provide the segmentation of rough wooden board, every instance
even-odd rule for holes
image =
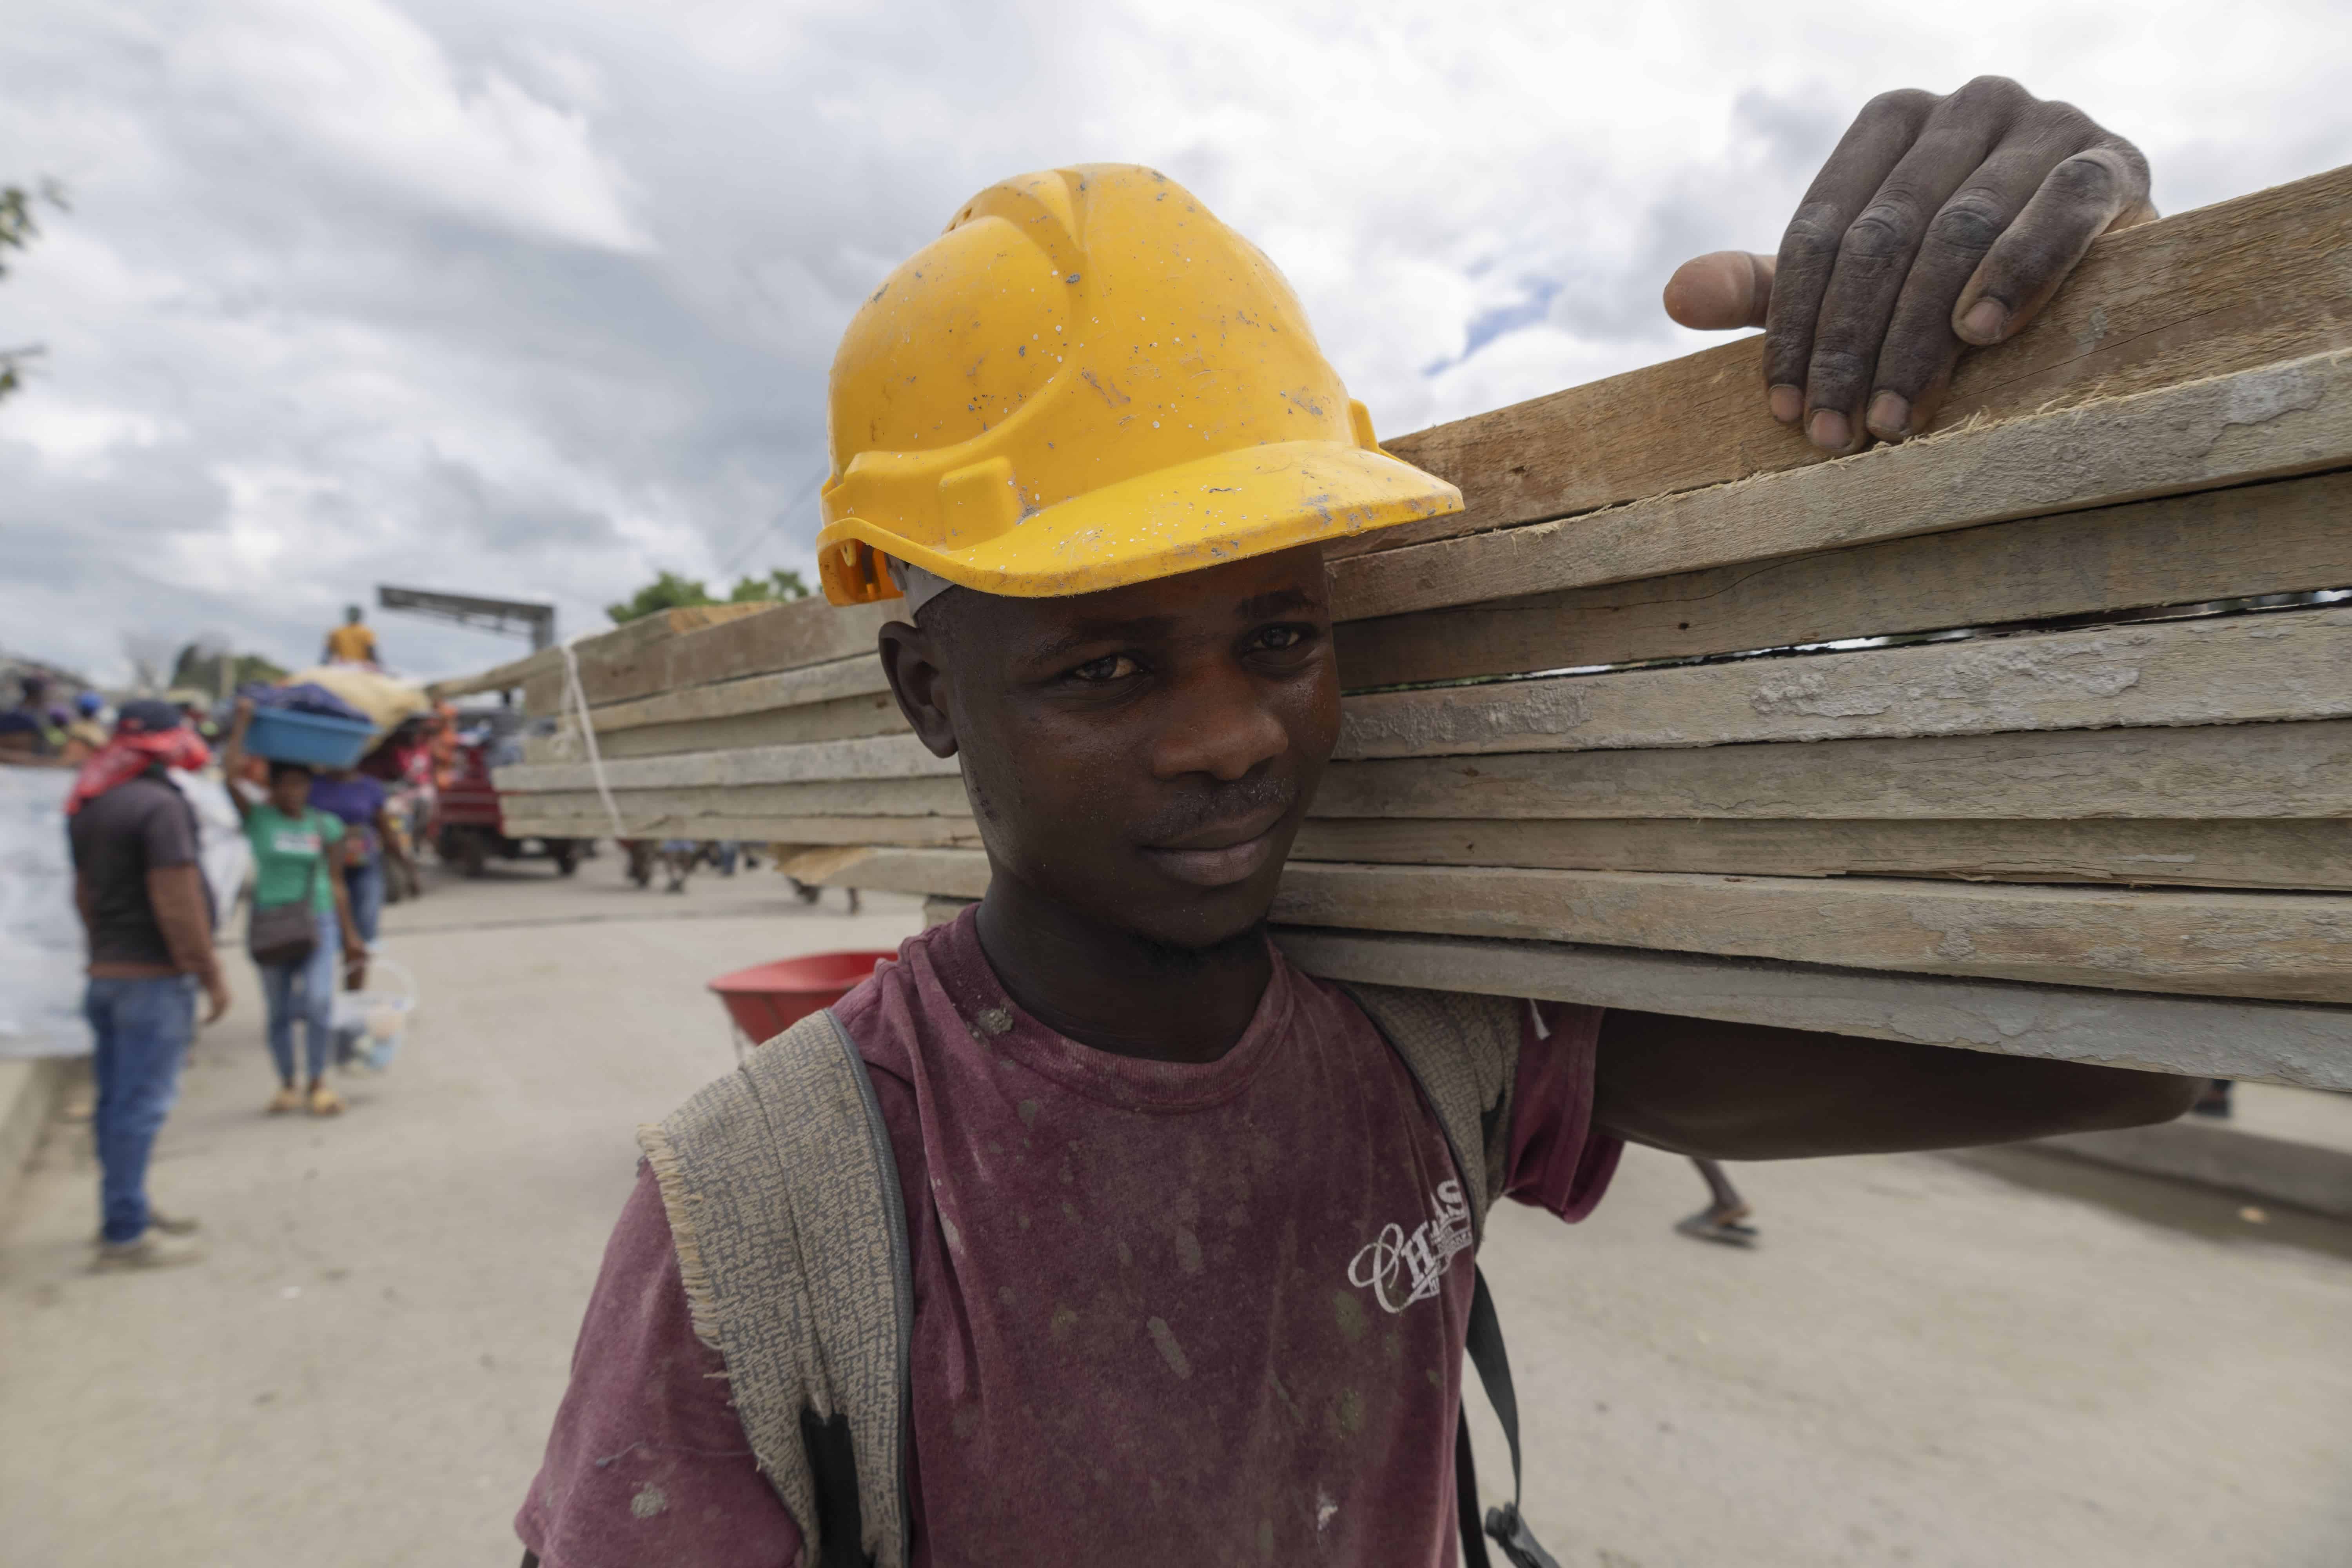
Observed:
[[[428,683],[425,688],[426,695],[436,702],[452,700],[460,697],[519,688],[551,671],[561,676],[562,656],[558,649],[542,649],[522,659],[509,662],[472,675],[454,677]]]
[[[773,606],[761,604],[680,607],[643,616],[593,637],[583,638],[573,645],[575,655],[593,649],[605,657],[641,647],[656,640],[730,621]],[[427,694],[438,701],[464,695],[523,687],[551,675],[560,680],[563,668],[562,649],[549,647],[474,676],[457,678],[427,685]]]
[[[964,849],[903,849],[873,847],[861,856],[844,862],[833,885],[976,900],[985,893],[991,874],[986,856],[980,851]]]
[[[2352,1091],[2352,1009],[1941,978],[1567,943],[1394,935],[1276,925],[1270,933],[1294,964],[1326,979],[1558,1001],[2035,1058]],[[953,920],[972,899],[932,896],[923,905],[926,927]]]
[[[1818,880],[1495,868],[1385,867],[1296,861],[1287,867],[1271,914],[1276,922],[1348,929],[1567,942],[2056,984],[2332,1004],[2352,1003],[2352,899],[2330,895],[2031,887],[1867,879]],[[974,850],[876,848],[842,873],[842,885],[975,898],[987,888],[987,858]]]
[[[1316,816],[1334,817],[1619,818],[1634,817],[1827,818],[2207,818],[2352,817],[2352,722],[2334,721],[2169,729],[2030,731],[2004,734],[1334,763],[1327,769],[1313,805]]]
[[[712,718],[597,731],[599,752],[605,761],[895,734],[909,729],[893,698],[886,692]],[[524,761],[530,763],[583,762],[588,753],[576,726],[565,726],[553,734],[525,741]]]
[[[2352,585],[2352,474],[2337,473],[1979,527],[1847,549],[1346,623],[1335,628],[1342,680],[1353,689],[1769,648],[1842,638],[1942,629]],[[1507,540],[1527,529],[1457,542],[1465,545]]]
[[[851,780],[661,790],[615,791],[614,798],[625,822],[671,820],[697,825],[695,831],[678,837],[718,837],[735,836],[699,826],[716,821],[844,816],[875,819],[910,816],[968,816],[971,809],[960,776]],[[608,823],[602,799],[592,790],[509,795],[503,805],[509,817],[555,817]]]
[[[1785,877],[1926,877],[2005,882],[2107,883],[2352,891],[2352,821],[1974,820],[1759,820],[1727,818],[1540,821],[1318,818],[1305,823],[1292,851],[1292,860],[1729,874]]]
[[[935,757],[909,734],[623,760],[604,765],[604,786],[615,791],[666,789],[953,775],[960,772],[956,759]],[[517,764],[494,770],[494,784],[502,794],[595,790],[598,782],[589,763]]]
[[[1272,936],[1300,968],[1329,979],[1528,997],[2060,1060],[2074,1060],[2204,1077],[2223,1077],[2339,1090],[2352,1089],[2352,1010],[1942,978],[1565,943],[1390,935],[1276,926]],[[962,906],[938,900],[948,917]]]
[[[2342,169],[2102,237],[2042,314],[2010,343],[1964,354],[1935,427],[1948,429],[1979,415],[2001,416],[2094,396],[2123,395],[2352,345],[2352,169]],[[1823,460],[1798,433],[1771,420],[1764,406],[1761,336],[1750,336],[1689,356],[1385,442],[1389,451],[1463,488],[1465,512],[1377,531],[1334,552],[1377,551],[1580,512]]]
[[[1819,881],[1654,874],[1294,863],[1286,872],[1273,917],[1287,923],[1442,934],[1551,940],[2077,985],[2336,1004],[2352,1003],[2352,900],[2331,895],[2105,889],[1850,879]]]
[[[879,626],[904,615],[903,601],[836,608],[817,598],[770,607],[767,612],[611,655],[582,648],[579,677],[592,708],[713,683],[832,661],[872,651]]]
[[[2352,716],[2352,608],[2320,608],[1602,674],[1361,695],[1347,700],[1337,755],[1343,758],[1677,746],[2120,726],[2192,725]]]
[[[2343,849],[2352,826],[2338,822],[1958,822],[1676,820],[1450,822],[1402,819],[1313,819],[1302,829],[1293,860],[1819,877],[1844,875],[1938,877],[2003,882],[2076,882],[2352,890],[2352,858]],[[845,845],[975,847],[982,842],[970,817],[857,815],[818,817],[745,814],[723,797],[673,811],[649,810],[644,795],[616,796],[629,835]],[[551,812],[531,795],[508,812],[510,833],[586,837],[612,833],[609,818],[594,804]]]
[[[624,824],[630,837],[688,837],[698,839],[784,844],[978,847],[982,842],[970,817],[909,816],[800,817],[780,816],[735,816],[636,815],[625,796],[621,801]],[[599,837],[614,834],[610,819],[600,811],[555,813],[535,806],[509,813],[505,819],[509,836]]]
[[[1336,763],[1327,769],[1313,808],[1316,818],[1626,819],[1643,818],[1847,819],[2352,818],[2352,721],[2179,728],[2121,729],[1666,749],[1542,752]],[[616,790],[625,812],[701,816],[969,814],[960,776]],[[574,791],[510,794],[508,809],[552,809],[601,817],[604,811],[583,768]]]
[[[889,691],[878,657],[869,652],[798,668],[688,688],[629,701],[592,708],[592,717],[599,737],[631,728],[719,719]]]
[[[1334,562],[1334,615],[1341,619],[1387,616],[1534,592],[1569,589],[1918,535],[2340,467],[2352,461],[2352,353],[2335,353],[1949,433],[1804,468],[1705,489],[1669,494],[1591,514]]]

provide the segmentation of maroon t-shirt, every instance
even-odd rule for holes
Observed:
[[[1346,994],[1280,961],[1248,1030],[1221,1059],[1205,1065],[1140,1061],[1076,1045],[1022,1013],[993,976],[969,914],[911,940],[835,1010],[871,1072],[905,1191],[915,1291],[910,1478],[914,1563],[1454,1563],[1452,1464],[1472,1272],[1468,1218],[1442,1130],[1402,1062]],[[755,1465],[728,1398],[721,1358],[695,1339],[657,1188],[643,1170],[605,1254],[542,1467],[516,1520],[519,1534],[549,1568],[789,1568],[803,1562],[798,1529]],[[1613,1171],[1621,1145],[1589,1130],[1598,1008],[1549,1007],[1530,1016],[1519,1065],[1507,1194],[1574,1220],[1591,1210]]]

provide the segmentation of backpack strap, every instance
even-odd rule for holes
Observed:
[[[1520,1043],[1523,1003],[1499,997],[1365,984],[1343,985],[1406,1066],[1438,1117],[1471,1201],[1475,1237],[1483,1242],[1485,1215],[1507,1177],[1512,1100]],[[1520,1514],[1520,1445],[1516,1395],[1497,1317],[1486,1282],[1474,1263],[1474,1291],[1465,1348],[1505,1432],[1513,1468],[1513,1501],[1486,1513],[1482,1535],[1473,1456],[1465,1414],[1458,1417],[1455,1450],[1457,1519],[1462,1568],[1490,1568],[1486,1538],[1492,1538],[1515,1568],[1558,1568],[1558,1563],[1535,1538]]]
[[[1405,1065],[1437,1116],[1470,1200],[1475,1236],[1482,1241],[1486,1214],[1506,1179],[1509,1141],[1511,1096],[1517,1072],[1524,1003],[1502,997],[1370,984],[1343,985]]]
[[[887,1128],[863,1061],[828,1009],[748,1053],[739,1070],[706,1087],[661,1123],[640,1128],[638,1139],[661,1191],[697,1335],[724,1356],[730,1393],[760,1467],[803,1535],[805,1560],[819,1568],[903,1568],[908,1557],[905,1482],[913,1291],[904,1206]]]

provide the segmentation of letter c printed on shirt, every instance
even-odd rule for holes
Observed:
[[[1453,1258],[1471,1247],[1474,1237],[1469,1207],[1457,1181],[1441,1182],[1430,1195],[1433,1214],[1408,1235],[1400,1225],[1391,1223],[1355,1255],[1348,1271],[1350,1284],[1370,1290],[1385,1311],[1396,1315],[1415,1302],[1435,1296]]]

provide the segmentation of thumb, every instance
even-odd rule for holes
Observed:
[[[1775,267],[1775,257],[1728,250],[1711,253],[1685,261],[1668,280],[1662,296],[1668,316],[1681,326],[1701,330],[1725,330],[1765,326]]]

